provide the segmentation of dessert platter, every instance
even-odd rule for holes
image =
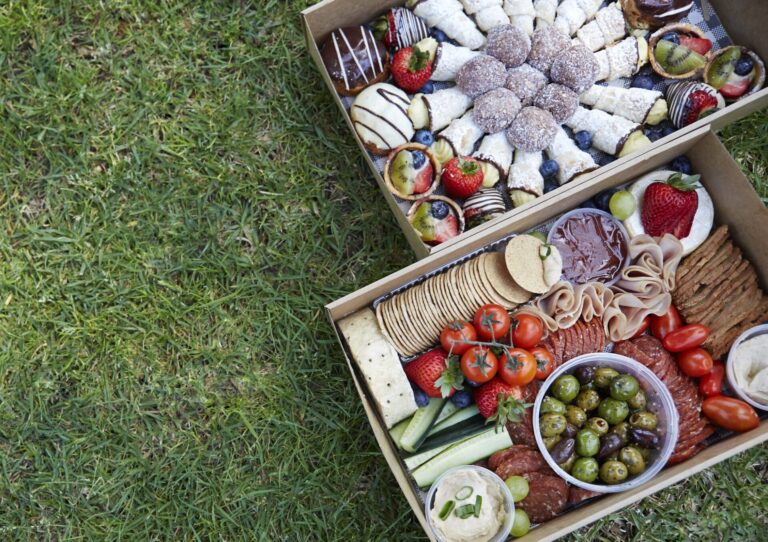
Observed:
[[[732,42],[710,7],[705,14],[699,1],[643,0],[409,0],[363,25],[336,28],[319,44],[322,61],[360,139],[404,215],[423,243],[433,247],[579,178],[620,157],[642,151],[653,142],[761,89],[766,81],[763,60],[750,48]]]
[[[756,429],[768,414],[768,325],[768,295],[761,288],[758,272],[727,223],[720,223],[712,197],[684,154],[661,168],[604,191],[524,233],[509,235],[376,297],[370,304],[336,321],[342,343],[397,456],[397,460],[420,501],[431,537],[443,541],[494,541],[523,536],[576,509],[645,484],[667,468],[686,462],[719,442]]]

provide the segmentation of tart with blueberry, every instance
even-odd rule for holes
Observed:
[[[707,64],[704,74],[705,82],[719,91],[726,101],[736,101],[761,89],[765,82],[765,67],[763,62],[755,53],[744,47],[738,46],[729,46],[715,52]]]
[[[405,200],[416,200],[432,194],[439,183],[439,166],[435,158],[426,146],[416,143],[407,143],[396,148],[389,155],[384,168],[384,179],[389,190],[398,197]]]
[[[687,79],[700,76],[703,72],[711,53],[712,43],[698,27],[689,24],[679,23],[665,26],[652,34],[649,40],[650,52],[650,62],[654,71],[661,76],[670,79]]]
[[[460,235],[464,230],[464,221],[463,212],[456,202],[444,196],[434,195],[414,202],[408,213],[408,220],[426,244],[437,245]]]

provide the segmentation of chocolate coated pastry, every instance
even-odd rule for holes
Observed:
[[[688,14],[693,6],[693,2],[689,0],[621,0],[621,6],[629,26],[642,29],[656,29],[680,20]]]
[[[389,55],[384,45],[376,39],[371,31],[362,26],[340,28],[332,32],[322,45],[320,51],[323,62],[331,78],[338,93],[347,96],[354,96],[368,86],[385,80],[389,73]]]

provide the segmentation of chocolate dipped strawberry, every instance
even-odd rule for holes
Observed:
[[[374,22],[374,33],[377,39],[382,39],[387,48],[392,48],[399,49],[410,46],[429,36],[429,30],[424,20],[417,16],[409,9],[402,7],[397,7],[391,9]]]
[[[697,191],[699,175],[688,176],[680,173],[675,173],[668,178],[666,182],[655,182],[649,185],[645,191],[641,217],[642,224],[646,233],[654,237],[660,237],[669,233],[680,239],[686,238],[690,233],[699,202]]]

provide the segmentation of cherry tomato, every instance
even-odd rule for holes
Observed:
[[[670,304],[666,313],[660,316],[651,316],[651,333],[657,338],[661,340],[669,333],[678,329],[682,326],[682,320],[677,310],[673,304]]]
[[[474,315],[474,324],[478,337],[485,341],[499,341],[506,335],[509,330],[510,324],[510,319],[508,314],[502,306],[495,304],[486,304],[479,308]]]
[[[650,316],[647,316],[643,321],[640,326],[636,332],[631,338],[635,338],[640,336],[644,334],[649,327],[650,326],[651,318]]]
[[[709,353],[700,348],[695,348],[681,352],[677,356],[677,361],[678,365],[684,374],[691,377],[702,377],[711,371],[713,367],[713,360]]]
[[[760,422],[758,415],[752,407],[744,401],[731,397],[719,395],[707,398],[703,401],[702,410],[708,419],[717,425],[725,429],[738,432],[743,432],[756,428]]]
[[[703,397],[713,397],[722,393],[722,383],[724,378],[725,370],[724,365],[719,361],[715,361],[712,370],[708,373],[702,376],[699,381],[699,390]]]
[[[523,386],[529,383],[535,378],[537,370],[537,364],[533,355],[528,351],[521,348],[513,348],[504,351],[501,357],[499,368],[499,374],[502,380],[508,384],[518,386]]]
[[[537,364],[537,368],[535,376],[536,380],[545,380],[552,372],[554,368],[554,358],[552,353],[545,347],[541,346],[538,346],[530,350]]]
[[[440,342],[444,350],[453,354],[461,355],[473,345],[461,341],[477,341],[477,334],[474,327],[470,322],[461,320],[455,320],[444,327],[440,335]]]
[[[544,333],[544,327],[542,321],[536,316],[524,313],[521,313],[514,316],[511,323],[512,331],[512,342],[515,347],[526,349],[530,349],[539,343]]]
[[[710,332],[706,326],[699,324],[689,324],[667,334],[663,340],[663,345],[666,350],[676,353],[691,349],[699,346],[705,342],[709,336]]]
[[[466,378],[475,383],[484,383],[490,380],[497,374],[498,368],[498,357],[486,347],[482,346],[472,346],[462,354],[460,363],[462,372]]]

